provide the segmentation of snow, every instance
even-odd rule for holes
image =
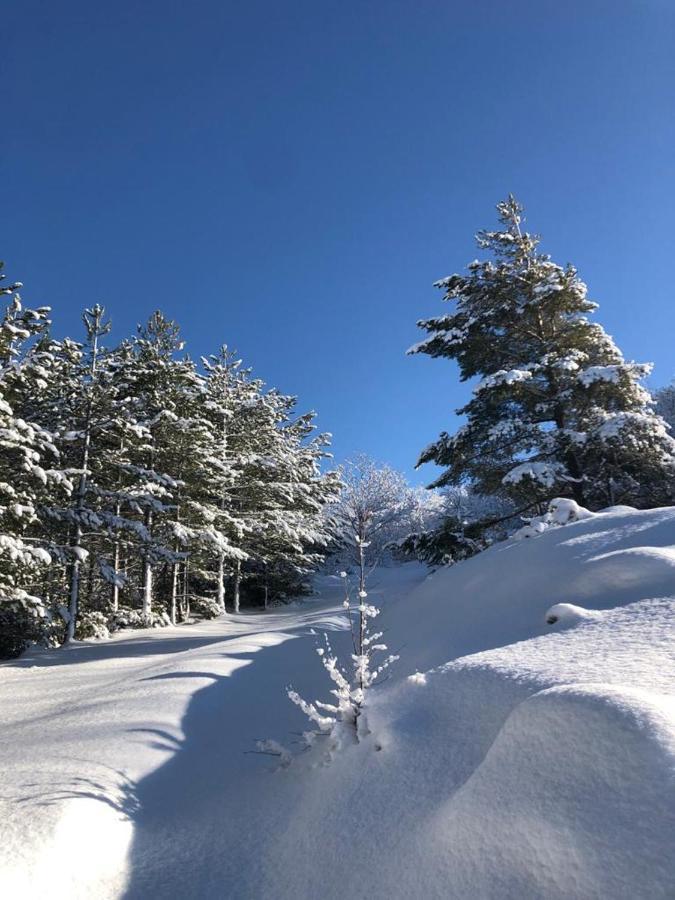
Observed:
[[[512,539],[519,540],[536,536],[549,528],[568,524],[572,522],[592,518],[594,514],[578,504],[574,500],[567,498],[556,498],[550,502],[547,510],[543,515],[525,519],[527,524],[514,532]],[[632,509],[627,506],[616,509]]]
[[[533,377],[533,373],[531,369],[514,369],[510,370],[500,370],[483,378],[474,388],[474,393],[477,394],[485,390],[506,385],[511,385],[524,382],[529,380]]]
[[[597,382],[607,382],[616,384],[620,383],[622,372],[624,372],[626,367],[622,365],[595,365],[587,368],[578,374],[578,381],[585,386],[589,386]]]
[[[668,427],[663,420],[649,413],[629,412],[617,412],[608,414],[598,429],[598,433],[601,438],[608,439],[623,437],[632,429],[641,429],[646,433],[652,432],[663,438],[668,438]],[[636,437],[629,435],[631,440],[636,441]]]
[[[530,479],[547,487],[552,487],[564,474],[564,467],[559,463],[554,462],[550,463],[539,461],[527,461],[516,466],[505,475],[502,480],[502,484],[516,484],[525,479]]]
[[[303,696],[328,698],[329,683],[315,649],[327,630],[335,653],[351,653],[339,575],[318,579],[319,597],[278,612],[232,616],[193,626],[123,633],[103,643],[77,642],[66,652],[35,652],[0,667],[0,695],[3,778],[0,855],[3,895],[27,898],[242,898],[356,897],[531,898],[664,898],[672,896],[675,868],[671,844],[675,826],[675,508],[640,512],[623,507],[588,515],[565,502],[550,511],[553,521],[535,538],[498,544],[473,559],[432,573],[417,564],[377,569],[367,590],[380,609],[388,643],[401,657],[367,705],[367,735],[340,750],[328,767],[320,764],[321,747],[289,759],[305,716],[284,695],[289,684]]]

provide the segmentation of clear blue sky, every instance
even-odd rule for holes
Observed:
[[[337,457],[362,449],[426,482],[434,475],[429,469],[411,474],[417,453],[442,430],[457,427],[453,411],[468,395],[452,362],[403,355],[419,336],[414,322],[443,308],[432,282],[474,259],[473,232],[494,222],[494,204],[511,190],[526,204],[529,224],[558,262],[575,262],[601,307],[599,317],[630,358],[655,361],[654,386],[675,375],[675,308],[672,276],[675,136],[675,5],[669,0],[557,2],[423,2],[319,0],[44,2],[22,0],[3,7],[2,97],[2,257],[9,276],[25,281],[24,301],[54,306],[57,333],[77,331],[81,307],[102,300],[110,310],[120,337],[157,307],[180,322],[193,355],[214,352],[223,341],[235,347],[260,376],[319,411],[321,427],[334,432]]]

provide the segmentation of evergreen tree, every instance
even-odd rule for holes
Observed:
[[[40,510],[55,492],[69,493],[73,485],[60,469],[58,454],[52,435],[35,419],[32,410],[47,388],[50,375],[49,362],[37,348],[40,339],[49,325],[47,308],[23,309],[18,293],[21,283],[0,288],[0,294],[13,296],[0,324],[0,508],[0,657],[14,655],[22,651],[28,638],[33,637],[35,617],[44,616],[49,603],[45,588],[46,574],[53,561],[40,520]]]
[[[654,394],[654,399],[656,403],[656,411],[670,427],[672,435],[675,431],[675,381],[672,381],[670,384],[659,389]]]
[[[522,209],[512,196],[497,206],[502,230],[479,232],[478,247],[490,251],[492,259],[471,262],[466,275],[455,274],[436,283],[455,307],[451,313],[417,323],[430,335],[408,351],[456,359],[463,380],[479,376],[471,401],[457,412],[468,420],[453,437],[445,433],[422,452],[418,465],[431,460],[446,469],[435,485],[471,483],[479,493],[510,497],[522,511],[557,496],[570,497],[582,505],[595,509],[620,502],[644,506],[668,502],[675,446],[662,419],[653,412],[651,397],[640,383],[651,367],[625,361],[619,349],[599,324],[588,318],[596,308],[573,266],[561,267],[537,250],[539,239],[521,229]]]
[[[327,436],[314,436],[313,414],[296,415],[296,399],[268,389],[225,349],[203,362],[203,372],[185,355],[177,326],[157,311],[133,338],[111,348],[103,343],[110,330],[101,305],[84,311],[85,340],[55,339],[49,333],[48,309],[23,310],[15,286],[1,291],[14,296],[0,324],[0,614],[0,657],[20,652],[28,640],[47,633],[57,640],[105,636],[117,627],[165,624],[189,617],[191,601],[198,601],[201,615],[224,613],[227,581],[231,582],[234,607],[238,611],[243,583],[247,602],[263,603],[301,591],[306,575],[321,562],[328,537],[323,506],[336,495],[337,476],[320,472],[320,461],[327,456]]]
[[[336,493],[337,477],[332,471],[322,476],[318,464],[326,454],[327,436],[320,435],[312,439],[314,413],[291,419],[297,400],[273,390],[264,393],[262,383],[256,382],[256,394],[240,407],[236,430],[241,438],[237,481],[234,487],[238,512],[245,524],[242,547],[248,560],[236,569],[234,580],[234,602],[237,610],[240,576],[246,579],[249,595],[256,595],[265,602],[273,595],[281,596],[302,590],[304,576],[319,564],[329,535],[322,514],[323,506]]]
[[[155,580],[158,571],[175,566],[186,557],[179,547],[180,540],[181,488],[180,471],[189,449],[191,431],[183,415],[188,396],[193,397],[198,391],[195,367],[190,360],[177,358],[183,347],[177,325],[157,311],[150,318],[146,326],[139,326],[137,335],[131,344],[126,367],[118,375],[119,389],[130,397],[129,411],[138,439],[127,451],[128,461],[121,468],[129,482],[131,502],[144,527],[146,538],[141,554],[140,583],[143,616],[148,620],[153,612]],[[176,569],[172,568],[172,579],[176,578]]]
[[[76,487],[67,503],[54,503],[44,508],[43,513],[52,536],[52,549],[64,564],[68,606],[66,642],[75,638],[80,607],[86,592],[86,607],[105,611],[110,606],[117,608],[119,590],[125,580],[119,568],[119,549],[123,532],[142,544],[148,538],[144,527],[135,521],[119,471],[125,460],[124,451],[133,432],[128,414],[128,398],[122,394],[116,380],[120,367],[119,352],[103,346],[102,339],[111,331],[102,306],[97,305],[84,311],[85,342],[80,345],[68,339],[60,342],[52,341],[46,347],[54,361],[50,391],[40,413],[54,434],[62,462]]]
[[[226,583],[229,578],[238,581],[233,602],[238,610],[239,600],[238,586],[242,561],[248,559],[243,547],[247,525],[242,515],[242,473],[241,464],[247,452],[247,442],[252,436],[246,427],[242,427],[242,414],[258,392],[259,386],[249,378],[249,371],[241,368],[241,361],[224,345],[218,354],[202,360],[205,372],[204,415],[210,424],[211,446],[203,461],[208,470],[200,480],[199,500],[210,522],[211,540],[203,541],[200,555],[201,573],[209,584],[215,585],[215,599],[220,612],[226,612]]]

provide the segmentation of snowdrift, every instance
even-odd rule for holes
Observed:
[[[557,603],[568,603],[589,609],[605,610],[646,598],[675,595],[675,508],[637,511],[623,507],[560,527],[552,527],[537,537],[497,544],[489,550],[454,567],[441,569],[428,576],[410,595],[387,611],[387,624],[404,645],[400,667],[422,671],[452,659],[549,633],[551,629],[545,622],[548,609]]]
[[[299,865],[282,876],[280,896],[502,898],[666,898],[675,894],[675,696],[675,509],[637,512],[623,508],[550,530],[535,538],[499,546],[455,568],[438,571],[388,610],[388,624],[403,646],[402,666],[430,670],[381,689],[368,714],[371,737],[320,772],[308,775],[301,817],[291,824],[271,856],[278,859],[301,847]]]

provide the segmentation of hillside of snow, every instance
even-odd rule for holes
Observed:
[[[319,751],[299,755],[288,769],[275,769],[275,759],[250,753],[258,738],[272,738],[289,746],[307,722],[284,695],[287,684],[311,698],[327,699],[328,684],[314,648],[323,630],[342,653],[349,653],[339,579],[323,578],[316,598],[280,612],[232,617],[199,625],[117,635],[109,642],[77,644],[65,652],[35,653],[0,667],[0,738],[3,766],[0,819],[0,884],[3,896],[34,898],[344,898],[660,898],[673,897],[675,810],[675,508],[638,512],[620,508],[519,541],[502,543],[464,563],[431,573],[416,564],[375,571],[369,597],[382,607],[388,645],[402,656],[387,683],[372,691],[366,719],[371,733],[323,765]]]

